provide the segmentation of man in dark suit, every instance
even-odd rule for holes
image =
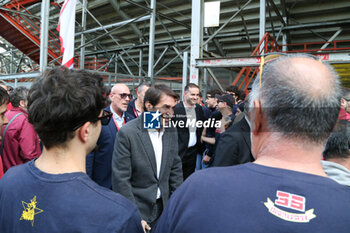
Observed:
[[[240,121],[233,125],[228,128],[221,136],[216,149],[213,160],[213,166],[230,166],[254,161],[251,150],[250,128],[246,114]],[[248,111],[244,110],[244,114]]]
[[[129,113],[125,112],[127,107],[130,100],[131,95],[128,87],[124,84],[117,84],[113,86],[109,97],[111,101],[111,105],[104,109],[113,113],[113,118],[108,125],[103,125],[102,128],[101,133],[97,142],[97,150],[89,153],[86,159],[86,169],[87,173],[96,183],[109,189],[113,188],[112,187],[111,179],[112,175],[111,165],[112,161],[112,157],[116,135],[119,129],[127,122],[133,119]]]
[[[184,101],[177,104],[174,109],[174,122],[177,128],[178,134],[179,154],[182,160],[182,164],[183,174],[184,180],[194,172],[196,164],[196,158],[198,153],[203,153],[205,148],[200,140],[203,129],[201,126],[197,128],[195,124],[188,124],[191,122],[204,121],[204,116],[202,108],[200,105],[196,104],[198,101],[200,89],[196,84],[190,83],[185,86],[184,92]]]
[[[175,105],[176,94],[168,87],[164,85],[157,85],[149,88],[144,97],[144,103],[145,113],[136,119],[130,122],[119,131],[114,148],[112,164],[112,182],[113,190],[121,194],[136,204],[143,220],[143,225],[145,229],[149,229],[154,226],[162,211],[171,195],[181,184],[183,180],[182,175],[181,161],[178,153],[178,149],[176,128],[168,126],[170,119],[173,115],[173,108]],[[159,129],[149,129],[145,128],[144,121],[146,113],[152,115],[152,121],[158,119]]]

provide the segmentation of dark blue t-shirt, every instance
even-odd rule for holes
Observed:
[[[85,174],[80,172],[54,175],[45,173],[36,168],[33,161],[28,163],[11,168],[3,177],[0,181],[0,233],[17,233],[40,232],[44,233],[63,232],[102,233],[121,232],[125,233],[142,232],[141,221],[137,209],[132,203],[122,196],[96,184]]]
[[[328,178],[294,171],[263,166],[251,163],[231,167],[213,168],[206,169],[195,173],[186,180],[172,196],[156,226],[155,233],[231,233],[235,232],[272,233],[300,233],[305,232],[330,233],[350,233],[350,187],[343,186]]]

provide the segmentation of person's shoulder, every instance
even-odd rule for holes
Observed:
[[[239,178],[239,174],[243,174],[246,170],[246,166],[249,164],[244,164],[242,165],[231,166],[223,167],[212,167],[198,171],[192,174],[186,181],[191,184],[188,186],[197,186],[197,188],[201,187],[205,189],[212,189],[213,187],[212,185],[211,187],[207,185],[209,183],[219,187],[228,183],[233,183],[238,176]],[[207,182],[202,182],[205,180]]]
[[[179,109],[184,108],[184,105],[182,101],[181,101],[174,106],[174,110],[178,110]]]
[[[95,201],[100,203],[107,208],[108,206],[109,212],[128,214],[127,213],[131,214],[136,211],[137,211],[136,206],[130,201],[121,195],[110,190],[104,187],[98,185],[87,177],[83,177],[79,180],[87,187],[87,190],[90,190],[90,195],[91,201]]]
[[[29,165],[28,165],[30,162],[27,163],[11,167],[4,175],[0,180],[0,187],[5,185],[6,186],[16,186],[16,185],[22,178],[26,178],[28,176],[29,170]]]

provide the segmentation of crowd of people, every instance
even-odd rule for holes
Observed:
[[[265,63],[253,84],[249,96],[234,86],[228,86],[225,91],[214,88],[207,92],[204,105],[202,100],[200,87],[192,82],[185,86],[182,98],[167,86],[141,83],[136,88],[136,99],[126,84],[118,83],[108,90],[100,76],[88,72],[56,68],[47,71],[35,81],[29,90],[21,86],[9,91],[7,86],[0,85],[0,115],[1,139],[0,162],[0,232],[153,232],[157,233],[240,232],[349,232],[350,226],[347,220],[350,215],[350,89],[340,87],[339,77],[329,65],[307,55],[298,54],[278,56]]]

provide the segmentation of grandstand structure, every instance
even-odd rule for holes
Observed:
[[[173,89],[178,90],[187,82],[194,82],[199,84],[204,93],[209,88],[215,86],[223,88],[231,84],[237,85],[246,92],[259,69],[260,57],[269,52],[283,52],[288,53],[299,52],[313,54],[332,64],[341,77],[344,86],[350,86],[350,1],[346,0],[223,0],[217,1],[205,0],[76,0],[75,47],[74,68],[91,70],[104,76],[106,84],[111,85],[117,82],[124,82],[131,86],[136,86],[142,79],[157,83],[168,83]],[[61,64],[60,40],[57,29],[59,14],[64,0],[1,0],[0,7],[0,79],[14,86],[29,85],[44,70]],[[208,2],[219,2],[219,25],[211,26],[204,25],[207,18],[205,7]],[[41,35],[45,21],[47,25],[47,37]],[[46,9],[44,3],[49,4]]]

